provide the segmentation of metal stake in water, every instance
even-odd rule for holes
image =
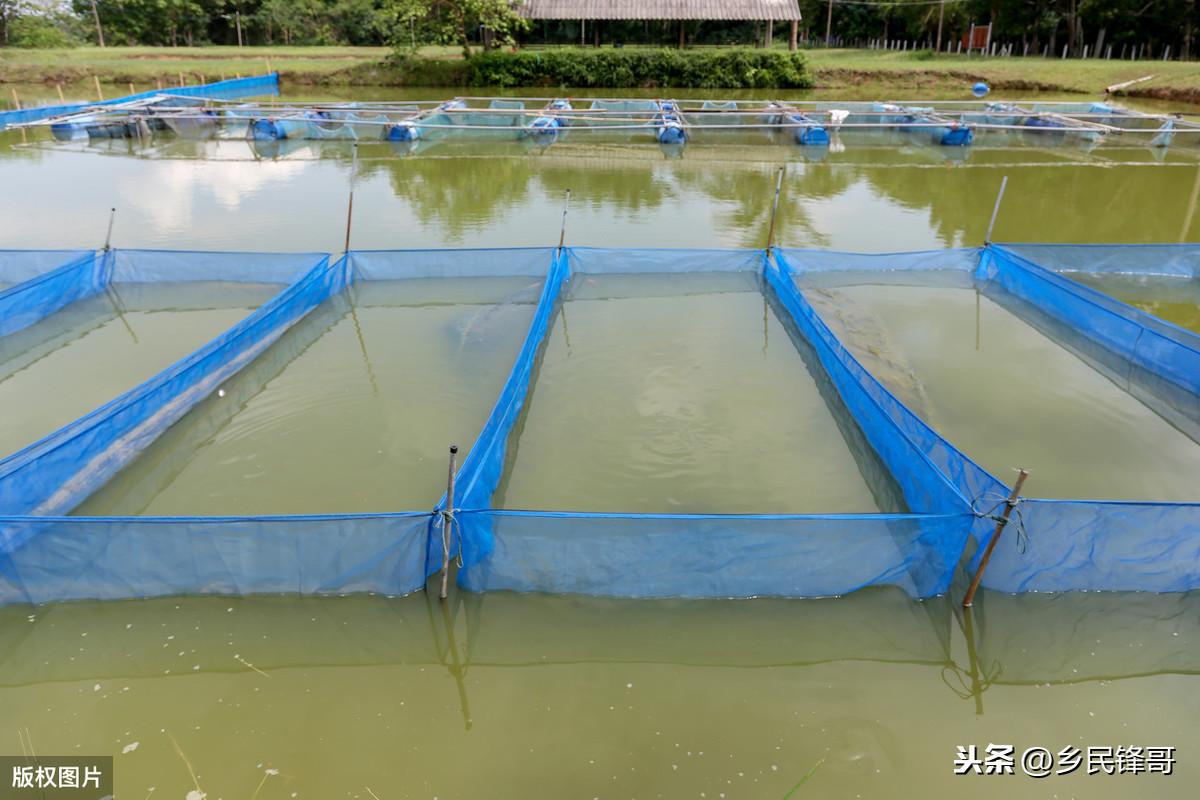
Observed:
[[[110,209],[110,217],[103,249],[107,253],[111,248],[111,240],[113,227],[115,216],[115,207]]]
[[[985,238],[985,244],[990,244],[994,227],[1007,184],[1008,176],[1006,174],[1002,180],[991,217]]]
[[[773,244],[774,235],[782,185],[786,167],[781,165],[778,172],[775,193],[766,244],[766,249],[769,251]]]
[[[565,198],[560,231],[560,239],[558,245],[558,253],[555,255],[561,255],[565,240],[565,230],[569,205],[571,190],[567,188]]]
[[[451,532],[454,520],[454,500],[455,490],[457,445],[451,444],[449,450],[449,462],[445,508],[442,513],[443,537],[443,556],[440,592],[439,598],[445,600],[448,595],[448,576],[450,560],[451,540]]]
[[[357,169],[357,162],[358,156],[357,143],[352,144],[352,165],[350,177],[350,185],[347,214],[345,239],[343,253],[349,252],[351,233],[355,177]]]

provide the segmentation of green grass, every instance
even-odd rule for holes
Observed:
[[[349,68],[378,63],[391,52],[387,47],[201,47],[189,48],[122,47],[80,47],[67,49],[35,50],[11,48],[0,48],[0,83],[61,83],[67,85],[80,81],[90,81],[96,75],[105,83],[152,83],[158,80],[178,82],[179,73],[183,72],[188,83],[194,83],[201,75],[207,80],[264,73],[269,60],[271,68],[285,74],[313,79],[329,76]]]
[[[427,47],[418,52],[422,58],[403,72],[381,66],[390,51],[381,47],[213,47],[198,48],[96,47],[44,50],[0,48],[0,83],[90,85],[95,75],[104,83],[148,88],[158,82],[177,84],[180,71],[188,83],[265,72],[268,57],[272,68],[282,73],[286,82],[374,85],[416,84],[461,78],[461,55],[457,47]],[[1132,87],[1131,94],[1200,102],[1200,62],[1181,62],[1019,58],[985,58],[911,52],[813,49],[805,51],[818,88],[851,90],[884,95],[896,90],[962,86],[963,81],[983,79],[999,90],[1037,90],[1099,94],[1109,85],[1153,74],[1155,79]]]

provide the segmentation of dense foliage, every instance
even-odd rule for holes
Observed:
[[[1085,45],[1091,54],[1111,43],[1118,54],[1123,46],[1141,45],[1159,54],[1169,45],[1173,53],[1186,58],[1197,56],[1195,35],[1200,23],[1200,4],[1195,0],[947,0],[943,5],[927,0],[889,0],[887,3],[832,2],[832,35],[850,41],[873,39],[898,39],[935,42],[941,14],[944,41],[958,41],[967,34],[971,24],[993,23],[993,41],[1015,44],[1014,52],[1041,53],[1044,47],[1057,54],[1066,45],[1073,55],[1080,55]],[[811,39],[824,41],[830,6],[828,0],[800,0],[804,30]]]
[[[558,48],[544,51],[493,51],[474,55],[468,62],[467,80],[472,85],[495,86],[554,85],[558,86],[623,88],[628,87],[725,88],[804,88],[811,85],[802,54],[754,49],[695,50],[614,48],[596,49]]]
[[[515,14],[512,0],[77,0],[0,0],[0,45],[35,46],[97,42],[102,31],[107,44],[182,45],[220,44],[353,45],[391,45],[402,51],[431,43],[489,50],[507,44],[593,44],[598,36],[603,43],[675,45],[679,39],[681,24],[669,22],[524,21]],[[1200,0],[945,0],[799,0],[803,16],[801,39],[823,43],[828,20],[832,36],[846,43],[875,39],[935,41],[941,19],[943,41],[958,41],[973,23],[994,22],[993,39],[1036,54],[1048,47],[1057,54],[1065,44],[1075,54],[1112,44],[1118,54],[1123,46],[1140,45],[1157,55],[1169,46],[1172,56],[1194,57],[1196,28],[1200,26]],[[696,21],[682,24],[685,42],[697,45],[761,44],[767,31],[764,23]],[[778,22],[772,31],[779,45],[789,36],[789,22]]]

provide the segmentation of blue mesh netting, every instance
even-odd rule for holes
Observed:
[[[1038,256],[1051,265],[1062,266],[1069,248],[1059,246],[1047,253],[1035,246],[1024,246],[1019,253],[1004,247],[990,247],[981,261],[980,276],[1066,329],[1068,333],[1058,338],[1181,429],[1200,441],[1200,337],[1069,279],[1028,258]],[[1150,246],[1150,250],[1174,261],[1161,268],[1176,271],[1194,259],[1200,248]],[[1106,268],[1123,262],[1128,270],[1154,262],[1133,248],[1116,248],[1125,252],[1100,260]],[[1088,254],[1082,254],[1079,263],[1089,264]]]
[[[231,100],[248,97],[279,94],[278,73],[271,74],[234,79],[196,86],[172,87],[166,89],[149,91],[92,103],[81,103],[40,106],[0,112],[0,131],[9,125],[33,122],[55,116],[77,113],[96,106],[111,106],[134,101],[166,96],[196,97]]]
[[[899,481],[910,509],[921,512],[940,513],[960,511],[974,499],[1004,489],[1000,483],[921,420],[869,373],[837,338],[796,287],[794,278],[807,270],[812,251],[780,250],[775,253],[779,269],[768,269],[766,278],[817,350],[823,363],[869,440]],[[876,256],[865,257],[867,263],[900,269],[919,269],[922,263],[949,264],[946,268],[959,269],[967,265],[970,251],[901,254],[884,260]],[[851,270],[862,269],[864,257],[845,259]],[[814,260],[818,269],[830,270],[831,262],[822,256]]]
[[[987,587],[1007,592],[1091,590],[1185,591],[1200,586],[1200,575],[1194,556],[1200,546],[1200,504],[1024,500],[1013,526],[1000,541],[982,582]],[[1004,247],[990,245],[981,252],[975,279],[996,298],[1037,326],[1055,323],[1044,331],[1080,354],[1173,422],[1192,423],[1197,405],[1196,337],[1051,272]],[[968,567],[974,571],[995,524],[987,517],[1008,492],[1004,485],[923,424],[847,354],[857,373],[843,393],[882,392],[887,415],[897,423],[910,443],[926,456],[982,516],[974,526],[977,550]],[[786,269],[793,260],[801,271],[810,260],[818,272],[834,270],[844,263],[848,273],[857,273],[873,262],[878,271],[969,268],[954,251],[871,256],[785,251],[778,254]],[[1165,259],[1163,269],[1175,275],[1194,257],[1187,248],[1148,246],[1145,253],[1136,247],[1114,247],[1115,254],[1093,246],[1073,255],[1074,263],[1139,265],[1144,273]],[[1061,268],[1069,248],[1062,246],[1021,246],[1021,252]],[[889,458],[887,445],[875,444],[894,471],[913,468],[905,453]],[[808,306],[801,313],[814,315],[816,336],[831,339],[831,350],[841,347]],[[870,439],[873,427],[862,410],[848,401]],[[825,365],[836,376],[839,366]]]
[[[0,336],[5,336],[29,326],[69,304],[102,290],[106,282],[104,257],[91,252],[75,253],[68,251],[2,251],[0,255],[0,282],[16,284],[0,292]]]
[[[366,516],[249,518],[0,518],[1,541],[25,543],[21,547],[0,546],[0,603],[141,597],[178,594],[335,593],[371,591],[388,594],[405,594],[423,586],[429,514],[423,513]]]
[[[71,263],[92,254],[92,251],[84,249],[74,250],[22,250],[0,249],[0,284],[14,284],[29,280]]]
[[[501,511],[469,511],[458,514],[469,553],[473,538],[486,535],[491,550],[459,573],[460,584],[469,590],[506,590],[609,595],[627,597],[814,597],[839,595],[877,584],[897,585],[915,597],[926,597],[946,592],[972,518],[968,515],[727,516],[705,515],[631,515]]]
[[[1200,588],[1200,504],[1040,500],[1022,500],[1016,514],[1018,526],[1000,538],[986,570],[983,585],[1004,592],[1052,592],[1078,590],[1182,592]]]
[[[808,596],[843,594],[872,584],[894,584],[921,598],[947,589],[971,522],[966,505],[936,472],[929,470],[931,498],[921,510],[945,510],[945,516],[917,517],[883,515],[823,516],[620,515],[486,511],[504,470],[507,440],[517,422],[564,283],[574,273],[758,272],[764,263],[762,251],[607,250],[572,247],[557,263],[544,291],[525,347],[487,426],[459,476],[462,490],[455,505],[468,510],[458,515],[464,557],[459,583],[474,590],[503,589],[646,597],[682,596],[689,597]],[[843,548],[831,551],[826,544],[837,539]]]
[[[330,264],[328,256],[294,255],[270,258],[274,277],[302,272],[302,277],[233,328],[145,383],[0,462],[0,513],[50,515],[65,513],[111,477],[192,406],[257,355],[307,312],[346,284],[344,261]],[[244,254],[179,253],[171,260],[175,267],[162,273],[171,276],[193,275],[198,270],[221,275],[240,263],[242,271],[255,274],[258,257]],[[136,266],[158,263],[154,255],[132,252],[111,258],[122,263],[125,277],[151,277]]]
[[[1090,342],[1087,355],[1111,372],[1123,363],[1160,381],[1139,383],[1181,413],[1195,407],[1191,341],[1157,321],[1042,268],[1060,269],[1059,249],[989,247],[980,250],[874,255],[778,250],[774,266],[762,251],[565,249],[366,251],[335,261],[324,255],[230,254],[117,251],[44,272],[28,284],[72,268],[77,292],[110,280],[149,283],[204,279],[290,283],[281,293],[229,331],[152,379],[0,463],[0,539],[0,602],[186,593],[413,591],[442,563],[441,516],[428,510],[379,515],[249,518],[59,518],[114,474],[202,398],[257,357],[298,320],[356,280],[547,275],[525,343],[483,429],[459,471],[452,553],[464,558],[459,580],[467,589],[565,592],[636,597],[822,596],[888,583],[917,598],[946,592],[969,535],[986,544],[994,523],[984,513],[1007,489],[894,397],[844,346],[806,299],[796,280],[831,273],[950,272],[1015,299],[1017,312],[1051,317],[1069,338]],[[836,515],[692,515],[561,513],[494,510],[491,505],[565,285],[572,274],[714,272],[758,273],[768,294],[806,340],[864,437],[898,482],[912,514]],[[1200,504],[1025,500],[995,552],[983,585],[1004,592],[1090,589],[1171,592],[1200,588]],[[1187,248],[1160,248],[1160,252],[1088,253],[1087,263],[1153,265],[1161,256],[1170,274],[1181,274],[1192,257]]]

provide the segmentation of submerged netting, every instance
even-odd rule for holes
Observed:
[[[248,594],[263,592],[331,593],[365,591],[399,594],[416,590],[449,558],[462,558],[457,580],[467,589],[533,591],[636,597],[808,597],[845,594],[872,585],[891,585],[916,598],[946,593],[960,563],[973,570],[992,534],[996,504],[1008,489],[894,394],[845,345],[808,295],[821,280],[916,281],[932,270],[1000,298],[1035,325],[1050,319],[1059,338],[1168,419],[1195,419],[1194,338],[1055,273],[1064,268],[1054,249],[990,245],[986,248],[885,255],[842,254],[818,251],[553,249],[373,251],[345,255],[221,254],[127,251],[6,256],[20,282],[3,293],[44,317],[57,313],[67,298],[102,291],[112,283],[206,280],[287,284],[271,300],[199,350],[96,410],[0,462],[0,602],[20,602],[193,593]],[[765,313],[774,313],[811,353],[808,370],[819,371],[846,421],[842,435],[862,439],[902,494],[907,513],[781,514],[598,513],[497,509],[496,496],[512,460],[550,336],[572,281],[607,275],[659,275],[680,273],[743,273],[763,292]],[[498,397],[474,442],[459,442],[466,456],[458,471],[454,509],[396,509],[395,513],[257,517],[120,517],[64,517],[140,454],[189,410],[254,361],[302,319],[358,282],[414,279],[467,280],[499,276],[544,278],[529,329]],[[1083,589],[1173,592],[1200,588],[1200,504],[1029,499],[1021,502],[986,571],[984,586],[1006,592]],[[1196,248],[1087,252],[1080,263],[1117,264],[1141,257],[1174,275],[1194,263]]]

